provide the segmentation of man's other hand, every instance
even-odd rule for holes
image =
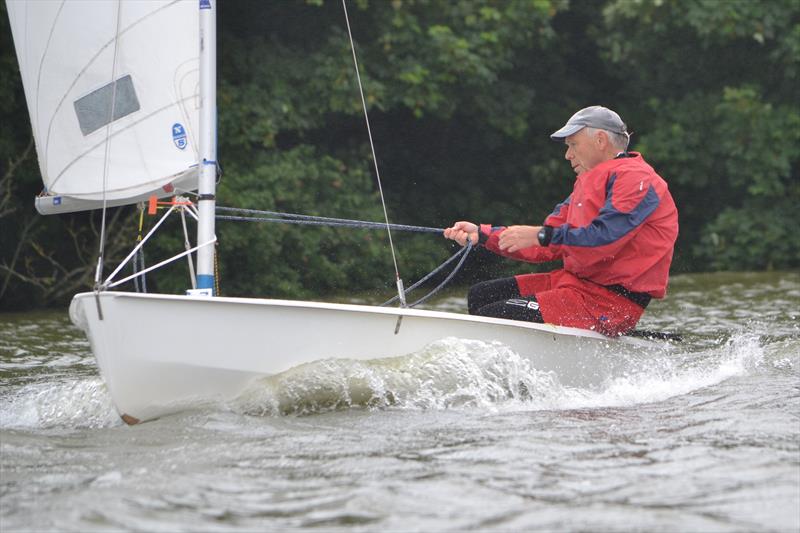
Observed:
[[[542,226],[509,226],[500,234],[498,244],[500,250],[511,253],[534,246],[539,246],[538,233]]]

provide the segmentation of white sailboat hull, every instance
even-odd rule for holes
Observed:
[[[599,384],[614,371],[621,345],[635,346],[632,341],[607,338],[597,333],[578,329],[432,311],[314,302],[216,297],[212,298],[114,292],[76,294],[69,309],[72,321],[86,332],[100,369],[118,412],[128,423],[152,419],[206,402],[234,398],[258,378],[278,374],[298,365],[329,358],[369,360],[400,356],[418,351],[430,343],[448,337],[501,342],[528,359],[537,370],[554,372],[563,385],[585,387]],[[403,319],[395,334],[399,316]]]

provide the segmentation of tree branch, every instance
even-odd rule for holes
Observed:
[[[15,159],[9,160],[9,165],[6,171],[0,180],[0,219],[10,215],[17,210],[11,205],[13,177],[17,168],[28,158],[34,146],[33,137],[31,137],[26,147],[20,156]]]

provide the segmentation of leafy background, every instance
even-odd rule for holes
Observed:
[[[798,71],[800,64],[800,2],[793,0],[349,0],[349,10],[391,222],[441,227],[461,218],[498,224],[538,223],[570,192],[574,176],[563,158],[563,148],[547,137],[580,107],[601,103],[618,111],[634,133],[633,144],[668,182],[680,212],[681,230],[672,271],[795,269],[800,265],[800,237],[798,233],[800,122]],[[239,0],[219,3],[218,99],[220,159],[224,169],[217,196],[222,205],[371,220],[383,220],[340,1],[313,0],[269,1]],[[98,245],[98,213],[40,217],[31,200],[42,188],[4,3],[0,6],[0,306],[5,310],[65,304],[74,292],[91,286]],[[394,272],[385,232],[218,222],[221,294],[275,297],[334,297],[351,293],[392,296]],[[399,267],[407,285],[455,252],[453,245],[436,236],[395,235]],[[135,243],[139,215],[131,206],[111,213],[106,268],[113,268]],[[459,281],[464,282],[533,268],[476,252]],[[176,220],[146,249],[150,263],[181,250],[184,240]],[[183,263],[148,277],[149,289],[181,293],[189,283]]]

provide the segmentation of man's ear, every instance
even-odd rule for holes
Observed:
[[[598,130],[596,137],[596,141],[598,149],[603,150],[607,149],[610,143],[610,140],[607,133],[602,130]]]

